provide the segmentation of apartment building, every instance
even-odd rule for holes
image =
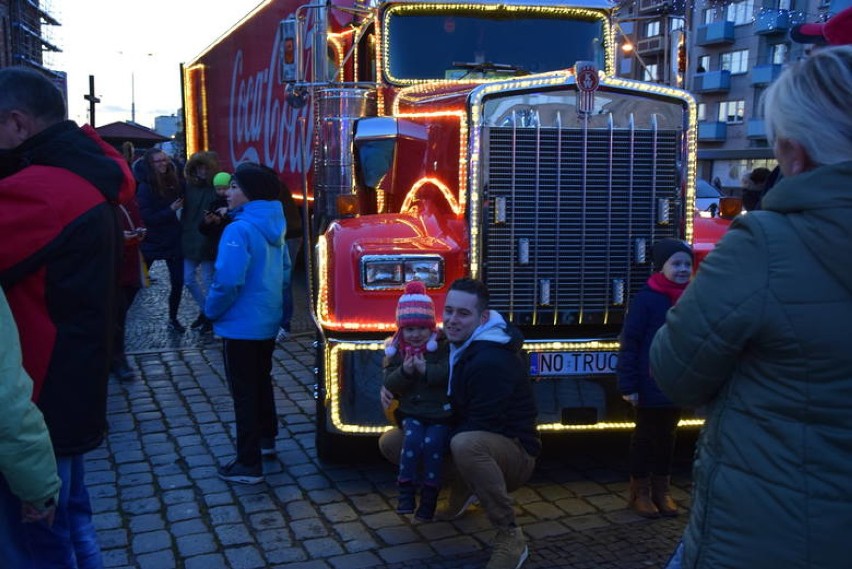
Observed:
[[[618,70],[623,76],[660,82],[685,88],[694,94],[698,103],[698,176],[708,181],[717,181],[727,193],[737,193],[742,185],[742,178],[757,167],[774,168],[775,162],[758,105],[761,94],[789,62],[805,56],[805,46],[789,41],[789,31],[793,25],[807,21],[818,21],[826,17],[831,7],[829,0],[737,0],[722,2],[707,0],[632,0],[622,4],[616,36],[620,44],[630,43],[633,51],[621,52]]]

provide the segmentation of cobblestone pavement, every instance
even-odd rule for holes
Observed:
[[[225,382],[219,341],[189,331],[177,336],[166,331],[165,300],[167,277],[155,263],[153,286],[141,292],[128,318],[128,351],[141,379],[131,383],[110,382],[109,433],[105,446],[87,455],[88,479],[98,532],[107,567],[214,569],[288,568],[295,569],[474,569],[486,565],[493,533],[482,511],[475,509],[458,521],[421,523],[395,513],[394,468],[379,458],[372,440],[353,443],[360,451],[358,463],[328,465],[317,460],[314,441],[313,358],[309,318],[300,302],[292,338],[279,344],[274,354],[275,395],[281,425],[276,457],[264,461],[266,483],[255,486],[230,485],[216,478],[216,465],[234,455],[232,402]],[[514,494],[519,521],[528,538],[531,555],[524,568],[624,569],[662,567],[686,524],[685,515],[672,519],[645,521],[626,510],[626,435],[588,435],[575,438],[546,438],[544,454],[530,483]],[[677,450],[674,497],[688,506],[689,469],[693,436],[684,436]],[[185,294],[181,320],[189,323],[198,310]],[[298,294],[304,294],[304,282],[299,280]]]

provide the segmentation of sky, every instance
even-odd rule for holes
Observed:
[[[50,27],[51,41],[63,50],[47,63],[50,68],[67,71],[69,118],[81,124],[89,123],[89,103],[83,98],[89,91],[89,75],[95,76],[95,94],[101,101],[95,109],[95,126],[131,120],[134,105],[136,123],[154,128],[154,116],[177,115],[181,106],[180,63],[192,60],[263,0],[229,0],[225,2],[214,2],[210,0],[146,0],[142,3],[123,0],[41,0],[42,6],[61,23],[60,27]]]

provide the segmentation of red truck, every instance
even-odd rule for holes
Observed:
[[[663,85],[616,78],[611,3],[607,0],[437,1],[433,0],[331,1],[269,0],[258,7],[184,68],[187,151],[215,149],[231,168],[248,159],[272,166],[305,207],[311,296],[317,329],[317,448],[321,459],[334,458],[352,435],[376,435],[389,428],[378,401],[384,340],[394,329],[395,304],[406,281],[419,278],[426,284],[440,314],[448,284],[466,274],[486,281],[492,294],[492,307],[523,330],[539,407],[539,429],[546,432],[632,429],[631,409],[617,394],[614,375],[619,335],[628,301],[652,271],[649,247],[658,238],[671,237],[692,241],[704,256],[728,222],[697,218],[693,205],[696,158],[696,103],[689,93]],[[705,241],[695,231],[706,226],[711,229]],[[701,424],[688,416],[681,425]]]

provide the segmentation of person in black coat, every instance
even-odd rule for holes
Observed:
[[[164,260],[168,267],[170,282],[169,307],[169,328],[180,334],[186,330],[177,317],[184,284],[183,259],[181,249],[181,226],[180,217],[183,206],[183,186],[180,180],[175,163],[161,149],[151,148],[133,166],[133,171],[138,183],[137,192],[137,200],[142,218],[147,229],[146,236],[140,247],[147,267],[150,268],[155,261]]]

